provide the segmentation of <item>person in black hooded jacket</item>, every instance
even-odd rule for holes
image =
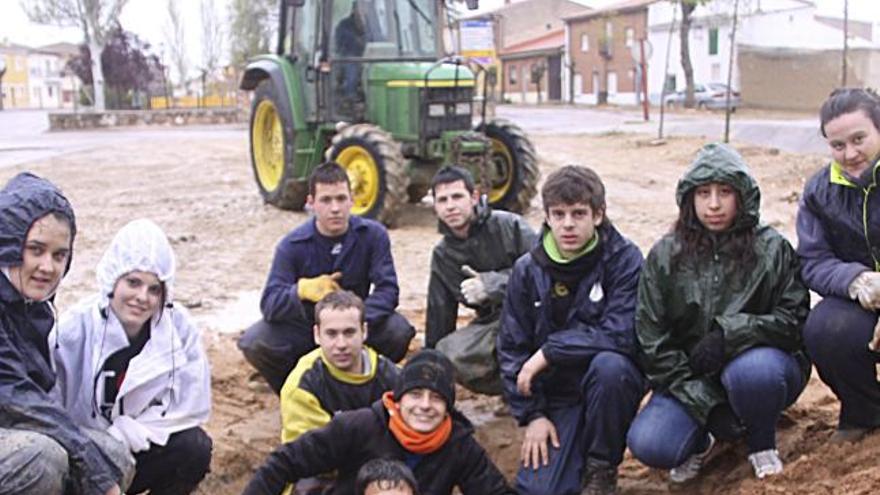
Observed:
[[[452,363],[441,353],[435,350],[424,350],[411,358],[404,367],[398,385],[370,407],[337,413],[326,427],[304,433],[294,441],[278,447],[256,473],[244,491],[245,495],[281,494],[286,485],[303,478],[335,470],[339,474],[332,495],[354,495],[358,470],[370,460],[382,458],[402,461],[411,469],[418,484],[418,493],[434,495],[450,495],[456,486],[465,495],[508,495],[515,494],[484,450],[473,437],[473,426],[462,414],[453,408],[455,396]]]
[[[84,431],[76,426],[51,393],[55,380],[47,337],[55,322],[51,300],[63,276],[69,269],[76,230],[74,213],[68,201],[53,184],[29,173],[22,173],[10,180],[0,193],[0,334],[0,493],[29,494],[118,494],[133,471],[133,460],[120,443],[98,432]]]

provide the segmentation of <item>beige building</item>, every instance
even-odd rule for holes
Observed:
[[[2,79],[2,94],[3,108],[7,109],[22,108],[29,108],[30,104],[28,82],[29,84],[28,57],[30,48],[12,43],[4,42],[0,44],[0,56],[5,60],[6,71]]]
[[[548,38],[552,38],[565,29],[564,17],[591,11],[590,7],[567,0],[525,0],[514,2],[507,0],[502,7],[487,13],[463,18],[459,22],[476,21],[484,21],[492,26],[495,51],[499,58],[488,64],[495,66],[499,75],[495,89],[496,94],[504,91],[507,99],[506,85],[507,71],[503,66],[502,59],[508,59],[513,52],[519,52],[535,43],[542,45]],[[547,53],[538,54],[532,53],[531,55],[546,59]],[[466,51],[468,46],[459,46],[459,50]],[[544,60],[545,64],[551,64],[548,60]],[[536,99],[537,93],[531,98]],[[547,47],[541,46],[542,51]]]

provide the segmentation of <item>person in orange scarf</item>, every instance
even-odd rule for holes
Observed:
[[[423,350],[411,358],[404,367],[398,385],[370,407],[338,413],[325,427],[307,432],[294,441],[278,447],[258,470],[244,491],[245,495],[280,494],[288,484],[303,478],[334,470],[338,473],[333,495],[354,495],[358,469],[370,460],[383,458],[401,461],[413,471],[420,493],[435,495],[451,494],[455,486],[465,495],[507,495],[516,493],[473,436],[473,427],[466,417],[454,408],[455,394],[452,363],[440,351]]]

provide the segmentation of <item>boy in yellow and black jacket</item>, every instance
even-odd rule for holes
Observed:
[[[391,361],[363,344],[368,330],[364,322],[364,306],[362,301],[351,292],[340,290],[327,295],[315,306],[315,318],[314,335],[318,348],[303,356],[287,378],[281,391],[282,441],[286,443],[295,440],[305,432],[325,426],[337,412],[366,407],[380,399],[384,392],[393,389],[398,380],[399,370]]]

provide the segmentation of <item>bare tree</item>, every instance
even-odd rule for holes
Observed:
[[[218,67],[221,54],[224,37],[221,23],[215,3],[215,0],[202,0],[200,5],[201,9],[202,33],[201,43],[202,47],[202,69],[210,74]]]
[[[84,41],[88,46],[91,54],[91,67],[94,95],[93,99],[95,111],[104,111],[105,103],[103,69],[101,63],[101,56],[110,33],[118,24],[118,19],[121,12],[128,0],[22,0],[21,4],[28,16],[33,22],[63,26],[78,27],[82,29]]]
[[[277,31],[278,17],[278,0],[231,0],[229,6],[229,18],[230,58],[232,63],[239,67],[244,66],[249,58],[255,55],[269,51],[273,37],[273,33]]]
[[[179,84],[185,85],[188,71],[188,60],[186,50],[185,32],[183,19],[178,6],[179,2],[175,0],[167,0],[168,22],[165,27],[165,39],[171,53],[172,63],[178,74],[179,80]]]
[[[679,0],[682,14],[679,36],[680,40],[680,47],[681,65],[685,76],[686,88],[684,106],[691,109],[694,105],[694,82],[693,67],[690,56],[689,35],[691,24],[691,16],[698,4],[704,3],[704,0]]]

